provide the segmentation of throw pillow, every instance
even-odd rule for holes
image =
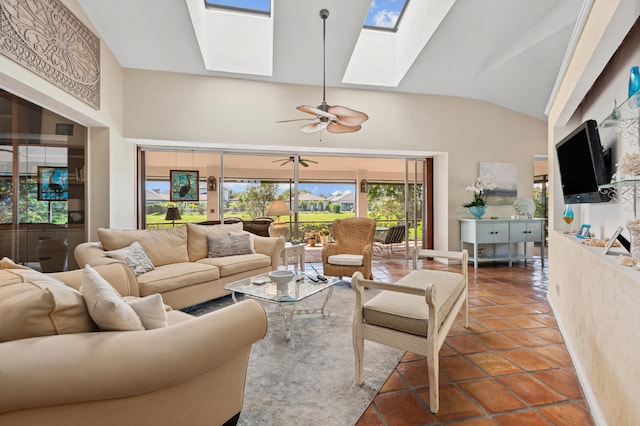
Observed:
[[[209,249],[208,254],[208,258],[222,257],[235,255],[252,254],[250,235],[248,234],[236,234],[223,237],[211,236],[207,236]]]
[[[101,275],[88,265],[86,265],[82,274],[80,291],[85,301],[89,314],[101,330],[124,331],[129,331],[144,330],[143,324],[135,311],[124,299]]]
[[[231,232],[230,235],[241,235],[245,234],[249,235],[250,239],[250,245],[251,251],[252,253],[256,253],[255,248],[255,243],[254,239],[255,235],[247,231],[244,231],[240,232]]]
[[[223,237],[233,233],[239,233],[243,231],[243,222],[236,222],[238,223],[228,224],[206,225],[188,223],[186,224],[187,232],[189,261],[194,262],[207,257],[208,253],[208,243],[207,236],[214,236]]]
[[[155,269],[155,268],[152,262],[145,252],[141,245],[135,240],[131,245],[117,250],[108,251],[104,252],[106,256],[125,262],[134,272],[137,276]]]
[[[36,280],[0,285],[0,342],[26,338],[62,334],[69,334],[96,331],[96,326],[89,315],[81,293],[57,280],[49,279]]]
[[[165,306],[161,294],[155,294],[139,298],[127,298],[126,301],[139,317],[145,329],[149,330],[152,329],[163,328],[168,326],[167,317]]]

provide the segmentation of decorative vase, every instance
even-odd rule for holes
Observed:
[[[628,89],[628,96],[630,97],[634,96],[640,89],[640,71],[638,66],[631,67],[630,73]],[[636,107],[640,106],[639,102],[640,100],[640,95],[635,95],[634,98],[629,100],[629,107]]]
[[[484,214],[486,213],[487,207],[488,206],[472,206],[468,208],[470,213],[477,219],[481,219]]]
[[[563,213],[563,219],[568,226],[568,228],[567,232],[571,232],[572,228],[572,223],[574,220],[574,213],[572,208],[571,205],[566,205],[565,209]]]
[[[636,262],[640,262],[640,220],[628,221],[627,225],[630,235],[630,252],[631,256]]]
[[[315,247],[317,240],[314,238],[309,238],[308,241],[308,245],[311,247]]]
[[[321,244],[322,246],[326,246],[327,245],[329,236],[321,234],[320,237]]]

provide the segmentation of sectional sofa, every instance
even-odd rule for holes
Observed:
[[[89,242],[78,245],[73,253],[80,268],[88,265],[94,266],[116,262],[126,262],[135,269],[139,266],[134,263],[141,257],[147,257],[147,265],[137,269],[137,288],[131,290],[134,295],[143,296],[158,293],[162,295],[165,303],[177,310],[229,294],[224,285],[230,282],[277,269],[285,241],[279,238],[254,235],[243,230],[243,223],[231,224],[205,225],[188,223],[184,226],[153,230],[136,230],[98,229],[99,242]],[[142,252],[130,247],[136,243],[142,248]]]
[[[85,270],[77,270],[54,274],[45,274],[17,265],[5,258],[0,263],[0,424],[16,426],[37,425],[59,426],[88,425],[235,425],[242,407],[248,361],[252,344],[264,337],[267,331],[267,316],[258,302],[247,300],[196,318],[162,305],[156,306],[165,317],[161,327],[140,329],[133,331],[100,331],[90,304],[85,302]],[[133,294],[138,288],[132,270],[120,261],[112,264],[97,266],[93,269],[129,303],[144,300]],[[109,315],[119,309],[105,309]]]

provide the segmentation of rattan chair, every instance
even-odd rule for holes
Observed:
[[[365,279],[360,272],[355,273],[352,278],[352,286],[356,291],[356,307],[353,322],[353,341],[355,356],[355,373],[357,385],[363,384],[364,344],[365,339],[418,354],[426,357],[429,382],[429,407],[431,412],[437,413],[439,409],[439,352],[458,313],[462,310],[463,327],[468,327],[468,251],[455,252],[428,250],[422,249],[415,259],[429,257],[456,259],[461,262],[461,272],[455,272],[421,269],[413,271],[395,283],[384,283]],[[364,288],[373,288],[383,290],[365,302]]]
[[[360,272],[369,279],[373,279],[371,264],[373,252],[373,245],[376,223],[374,219],[359,217],[354,218],[342,219],[335,219],[331,227],[335,242],[323,246],[322,253],[323,273],[328,276],[351,277],[354,272]]]

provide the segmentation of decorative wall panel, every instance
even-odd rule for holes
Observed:
[[[62,4],[57,0],[0,0],[0,53],[13,60],[98,110],[100,106],[100,40]]]

